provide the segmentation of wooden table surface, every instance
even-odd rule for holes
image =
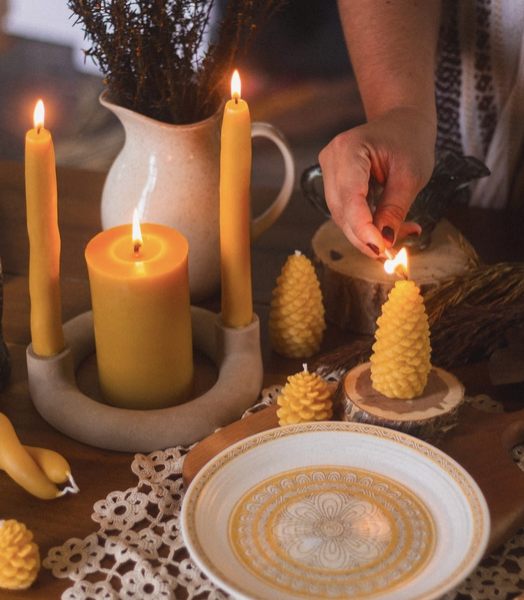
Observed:
[[[136,477],[131,471],[132,454],[107,451],[84,445],[57,432],[41,418],[32,405],[28,390],[25,351],[30,341],[28,279],[28,241],[25,218],[24,173],[22,164],[0,161],[0,257],[2,262],[4,295],[3,334],[12,356],[12,374],[9,383],[0,394],[0,410],[10,418],[23,444],[52,448],[66,456],[81,493],[52,501],[43,501],[31,496],[0,471],[0,519],[13,518],[25,523],[33,532],[43,559],[51,547],[61,545],[71,537],[84,538],[96,529],[91,518],[93,504],[115,490],[123,490],[136,485]],[[283,359],[270,351],[267,325],[271,293],[286,258],[296,250],[309,254],[311,237],[325,219],[296,192],[280,220],[254,244],[252,255],[254,309],[261,319],[261,336],[266,385],[285,382],[287,376],[301,370],[302,360]],[[90,308],[90,295],[84,256],[85,245],[100,229],[100,200],[105,174],[62,168],[58,168],[59,217],[62,245],[61,271],[62,309],[64,322]],[[510,218],[502,213],[456,208],[448,217],[466,236],[485,261],[524,260],[524,245],[521,239],[523,219]],[[486,370],[481,364],[459,370],[468,394],[489,393],[496,397],[515,394],[515,386],[499,386],[505,389],[491,389]],[[42,569],[31,590],[15,594],[19,599],[58,598],[72,582],[53,578],[49,570]],[[350,340],[352,335],[328,326],[321,351],[326,351]],[[219,310],[219,297],[205,303],[206,308]]]

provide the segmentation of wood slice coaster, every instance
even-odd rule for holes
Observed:
[[[422,395],[412,399],[389,398],[373,388],[370,373],[371,362],[367,362],[354,368],[348,372],[340,383],[335,396],[338,415],[342,420],[353,421],[383,426],[409,434],[432,443],[438,441],[444,433],[457,424],[459,412],[464,400],[464,388],[457,378],[442,369],[433,367],[429,374],[427,383]]]
[[[359,333],[374,334],[376,327],[376,321],[381,312],[381,308],[397,278],[386,273],[381,262],[364,255],[353,246],[334,222],[329,219],[318,229],[312,240],[313,259],[323,296],[326,320],[344,330],[350,329]],[[409,276],[421,290],[422,294],[437,286],[440,281],[464,271],[468,265],[468,255],[450,239],[459,240],[459,231],[446,220],[442,220],[435,228],[430,246],[425,251],[409,254]]]

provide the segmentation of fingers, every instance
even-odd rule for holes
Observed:
[[[398,238],[410,235],[420,235],[422,229],[415,223],[405,223],[405,219],[413,200],[429,179],[433,168],[434,156],[435,126],[416,110],[407,108],[392,111],[375,120],[341,134],[323,149],[319,156],[323,174],[326,200],[334,220],[354,246],[367,255],[374,257],[393,245]],[[373,214],[366,199],[373,177],[384,188]]]
[[[387,248],[392,247],[397,239],[411,233],[420,233],[420,227],[414,223],[407,225],[404,221],[413,200],[416,194],[413,190],[400,187],[395,185],[394,176],[390,177],[385,186],[375,211],[373,219],[374,225],[381,233]]]
[[[420,236],[422,232],[422,227],[417,223],[409,222],[402,223],[397,235],[396,239],[403,239],[407,237],[416,237]]]
[[[353,194],[349,193],[346,195],[345,210],[341,216],[336,221],[339,226],[352,244],[363,253],[375,258],[385,250],[385,244],[383,238],[376,226],[373,223],[372,215],[365,196],[358,194]]]
[[[333,219],[353,245],[368,256],[375,257],[384,250],[384,242],[380,233],[373,223],[373,218],[367,200],[371,165],[369,156],[366,148],[351,142],[351,132],[345,132],[333,140],[319,155],[319,161],[323,171],[324,188],[326,199]]]

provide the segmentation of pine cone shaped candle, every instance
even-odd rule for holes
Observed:
[[[324,310],[319,282],[312,264],[310,260],[297,250],[294,255],[289,256],[277,280],[277,286],[274,290],[269,323],[271,344],[275,351],[287,357],[302,358],[307,358],[319,351],[325,327]]]
[[[288,377],[286,385],[283,387],[281,395],[277,398],[277,402],[280,407],[277,411],[280,426],[284,425],[326,420],[330,419],[332,415],[332,392],[326,382],[319,375],[307,372],[307,365],[304,365],[304,371]]]
[[[382,314],[377,320],[377,328],[371,361],[371,378],[373,388],[388,397],[409,399],[421,395],[426,385],[428,375],[431,369],[430,357],[431,351],[427,316],[419,288],[411,281],[397,281],[382,309]]]
[[[38,546],[34,543],[32,534],[25,525],[14,520],[0,521],[0,588],[15,590],[20,590],[29,588],[36,578],[40,567],[40,558]]]

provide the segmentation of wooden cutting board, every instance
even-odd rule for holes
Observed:
[[[467,404],[463,408],[458,425],[438,444],[438,448],[456,460],[475,480],[485,496],[491,514],[491,531],[487,551],[488,555],[515,534],[517,530],[524,526],[524,474],[510,457],[509,450],[515,445],[524,441],[524,410],[507,413],[489,413],[480,411]],[[249,436],[278,426],[277,406],[271,406],[221,429],[196,445],[185,458],[183,469],[183,480],[186,488],[204,465],[217,454],[229,446]]]

